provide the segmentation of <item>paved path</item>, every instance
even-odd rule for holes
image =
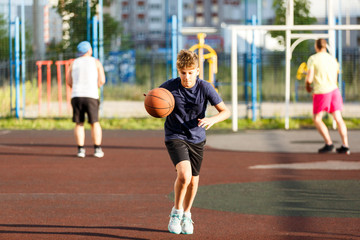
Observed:
[[[142,101],[105,101],[102,107],[101,113],[102,117],[109,118],[115,117],[118,118],[141,117],[147,117],[149,116],[145,110],[144,105]],[[50,116],[54,117],[63,116],[71,117],[71,107],[67,106],[65,102],[61,105],[61,114],[59,114],[59,106],[57,102],[53,102],[49,104],[49,111],[47,107],[47,103],[42,104],[40,112],[39,111],[38,105],[27,106],[25,116],[29,118],[32,118],[40,116]],[[263,102],[261,105],[261,117],[285,117],[285,104],[282,102]],[[312,103],[291,103],[289,110],[289,117],[308,117],[312,115]],[[343,113],[342,111],[344,117],[360,117],[360,103],[345,103]],[[239,103],[238,108],[238,115],[240,119],[247,116],[247,109],[245,103]],[[209,108],[209,114],[211,114],[215,111],[214,108]],[[233,109],[230,103],[226,103],[229,109]],[[248,117],[251,117],[251,109],[248,112],[249,113]]]
[[[236,133],[216,134],[208,134],[207,140],[207,144],[213,148],[220,149],[241,151],[264,152],[271,152],[316,153],[318,148],[322,147],[324,143],[320,135],[316,129],[310,129],[308,130],[252,130],[240,131]],[[350,148],[352,153],[360,152],[360,130],[353,130],[348,132]],[[331,129],[330,134],[336,147],[340,147],[341,143],[341,140],[337,131]]]

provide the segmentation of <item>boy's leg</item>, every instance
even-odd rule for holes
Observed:
[[[177,175],[177,177],[174,185],[175,201],[175,208],[180,210],[185,208],[184,207],[184,201],[188,187],[191,182],[192,178],[192,173],[190,161],[186,160],[187,161],[182,161],[176,165]]]
[[[199,180],[199,176],[192,176],[192,178],[190,184],[188,185],[186,193],[183,204],[184,210],[184,212],[190,212],[191,208],[197,192],[198,188]]]
[[[85,140],[85,134],[84,123],[76,123],[74,131],[74,133],[77,145],[80,146],[84,146]]]
[[[104,155],[104,153],[101,148],[102,138],[102,130],[101,126],[99,122],[96,122],[91,124],[91,130],[92,138],[94,145],[94,156],[100,158],[102,158]]]
[[[86,156],[85,151],[84,145],[85,141],[85,133],[84,124],[82,123],[76,123],[74,131],[74,133],[76,141],[78,147],[78,151],[77,156],[81,158],[83,158]]]
[[[184,211],[183,210],[184,199],[186,195],[187,188],[190,183],[192,175],[190,161],[185,160],[187,161],[182,161],[180,162],[176,165],[177,175],[174,186],[175,200],[175,204],[170,214],[170,219],[168,227],[168,230],[172,233],[179,234],[183,231],[181,225]]]
[[[343,119],[340,111],[336,111],[332,113],[332,114],[338,126],[338,131],[340,135],[342,142],[342,143],[344,147],[348,147],[348,141],[347,128],[345,123]]]
[[[91,130],[92,138],[94,145],[100,146],[102,142],[102,130],[101,126],[99,122],[96,122],[91,124]]]
[[[319,112],[321,113],[314,114],[313,120],[316,127],[318,131],[323,138],[325,142],[325,144],[330,145],[332,145],[332,141],[327,127],[323,121],[322,120],[323,112]]]

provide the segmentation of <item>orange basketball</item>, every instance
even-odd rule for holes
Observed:
[[[163,118],[167,116],[173,111],[175,103],[174,98],[170,91],[164,88],[157,88],[150,90],[145,96],[144,105],[147,112],[152,116],[158,118]]]

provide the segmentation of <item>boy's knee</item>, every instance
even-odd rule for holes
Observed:
[[[316,114],[313,118],[313,122],[315,123],[319,123],[322,122],[322,117],[317,115]]]
[[[180,172],[179,174],[178,172],[178,181],[183,184],[185,185],[189,185],[191,183],[191,179],[192,179],[191,173],[184,172]]]

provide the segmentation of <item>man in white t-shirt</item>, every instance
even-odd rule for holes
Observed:
[[[99,94],[98,90],[105,82],[105,75],[103,67],[100,61],[92,56],[92,49],[90,43],[86,41],[78,43],[77,49],[79,57],[74,60],[72,64],[71,64],[67,73],[67,83],[72,89],[71,102],[73,110],[73,122],[76,123],[74,131],[76,141],[78,148],[77,156],[82,158],[85,157],[85,150],[84,146],[85,140],[85,131],[84,126],[85,118],[85,114],[87,114],[88,120],[91,126],[91,131],[94,148],[94,156],[100,158],[104,156],[104,154],[101,148],[102,136],[102,130],[99,121]]]

